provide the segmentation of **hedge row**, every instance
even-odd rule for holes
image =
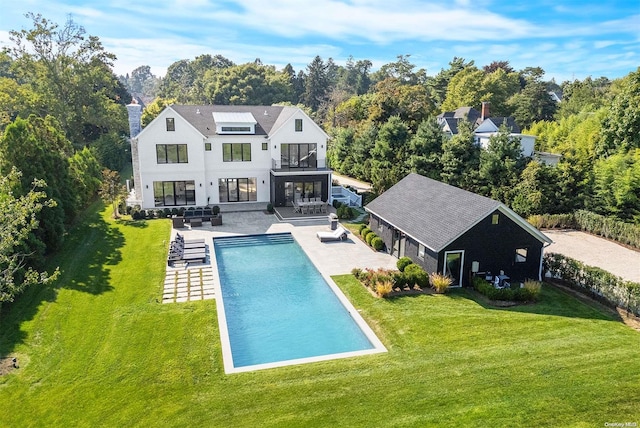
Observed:
[[[528,218],[529,223],[538,228],[553,228],[578,229],[616,241],[636,248],[640,248],[640,225],[625,222],[609,217],[604,216],[585,210],[580,210],[572,214],[553,214],[535,215]]]
[[[383,250],[384,246],[384,241],[376,234],[363,223],[359,228],[358,232],[365,242],[377,251]]]
[[[640,283],[625,280],[599,268],[586,265],[574,259],[555,253],[546,253],[543,262],[546,271],[550,273],[552,277],[561,279],[573,288],[597,299],[604,300],[608,303],[624,309],[640,317]]]

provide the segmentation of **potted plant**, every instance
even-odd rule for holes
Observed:
[[[220,207],[216,205],[215,204],[212,208],[212,212],[211,223],[212,226],[222,225],[222,217],[220,213]]]

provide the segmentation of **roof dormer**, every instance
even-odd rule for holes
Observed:
[[[251,112],[213,112],[213,118],[216,125],[216,134],[229,134],[250,135],[255,134],[255,127],[257,122]]]

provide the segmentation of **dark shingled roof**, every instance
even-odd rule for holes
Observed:
[[[172,105],[171,108],[179,114],[205,136],[215,135],[216,127],[213,117],[213,112],[235,112],[233,113],[247,112],[252,113],[257,122],[255,135],[268,135],[285,107],[281,106],[256,106],[234,105]]]
[[[509,129],[511,133],[516,133],[516,134],[521,132],[521,130],[517,123],[516,123],[514,118],[509,116],[510,117],[491,117],[486,119],[494,123],[498,128],[504,124],[506,125],[507,129]]]
[[[371,202],[366,206],[366,210],[381,218],[395,227],[403,231],[434,251],[438,252],[473,226],[503,205],[499,202],[435,180],[413,173],[407,176]]]

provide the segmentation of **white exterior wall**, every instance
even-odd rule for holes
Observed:
[[[197,202],[197,206],[206,205],[207,197],[210,204],[220,204],[219,197],[218,180],[222,178],[257,178],[257,202],[270,202],[270,188],[269,175],[271,167],[271,153],[269,149],[269,141],[265,136],[247,135],[216,135],[210,137],[205,141],[211,143],[212,151],[203,151],[204,161],[204,172],[206,187],[204,203]],[[223,162],[223,143],[251,143],[251,162],[246,162],[237,161],[229,162]],[[262,150],[262,143],[267,143],[267,150]]]
[[[142,199],[142,208],[147,209],[155,208],[153,185],[153,181],[195,181],[196,207],[220,203],[218,185],[218,180],[222,178],[256,178],[257,192],[257,202],[269,202],[271,198],[270,189],[270,169],[280,167],[281,145],[286,144],[316,143],[317,147],[317,159],[319,169],[326,166],[327,137],[320,127],[299,109],[295,108],[292,114],[281,124],[275,123],[271,136],[238,134],[204,136],[169,106],[137,136],[140,181],[138,198]],[[188,163],[157,164],[156,144],[187,144],[188,156]],[[251,162],[223,162],[223,143],[251,143]],[[166,131],[166,117],[173,117],[175,121],[175,131]],[[303,119],[302,132],[295,132],[295,119]],[[211,143],[211,151],[205,151],[205,143]],[[267,150],[262,149],[262,143],[267,143]]]
[[[276,161],[276,167],[280,168],[281,152],[281,144],[310,144],[315,143],[317,146],[317,159],[319,168],[326,166],[327,137],[323,130],[301,110],[296,108],[294,114],[289,117],[279,128],[272,133],[270,140],[271,157]],[[302,132],[295,132],[295,119],[302,119]]]
[[[521,148],[523,155],[528,157],[533,156],[535,143],[535,136],[520,134],[509,134],[513,137],[520,138]],[[482,148],[487,149],[489,144],[489,139],[493,136],[498,134],[496,132],[489,133],[475,134],[476,141]]]
[[[153,188],[153,181],[195,181],[195,192],[197,205],[206,200],[204,156],[203,155],[204,149],[203,136],[179,115],[172,110],[166,109],[138,135],[138,154],[141,180],[140,187],[142,193],[143,209],[155,208]],[[179,163],[157,164],[156,144],[187,144],[188,158],[188,163]],[[166,117],[173,117],[175,121],[175,131],[166,131]]]

